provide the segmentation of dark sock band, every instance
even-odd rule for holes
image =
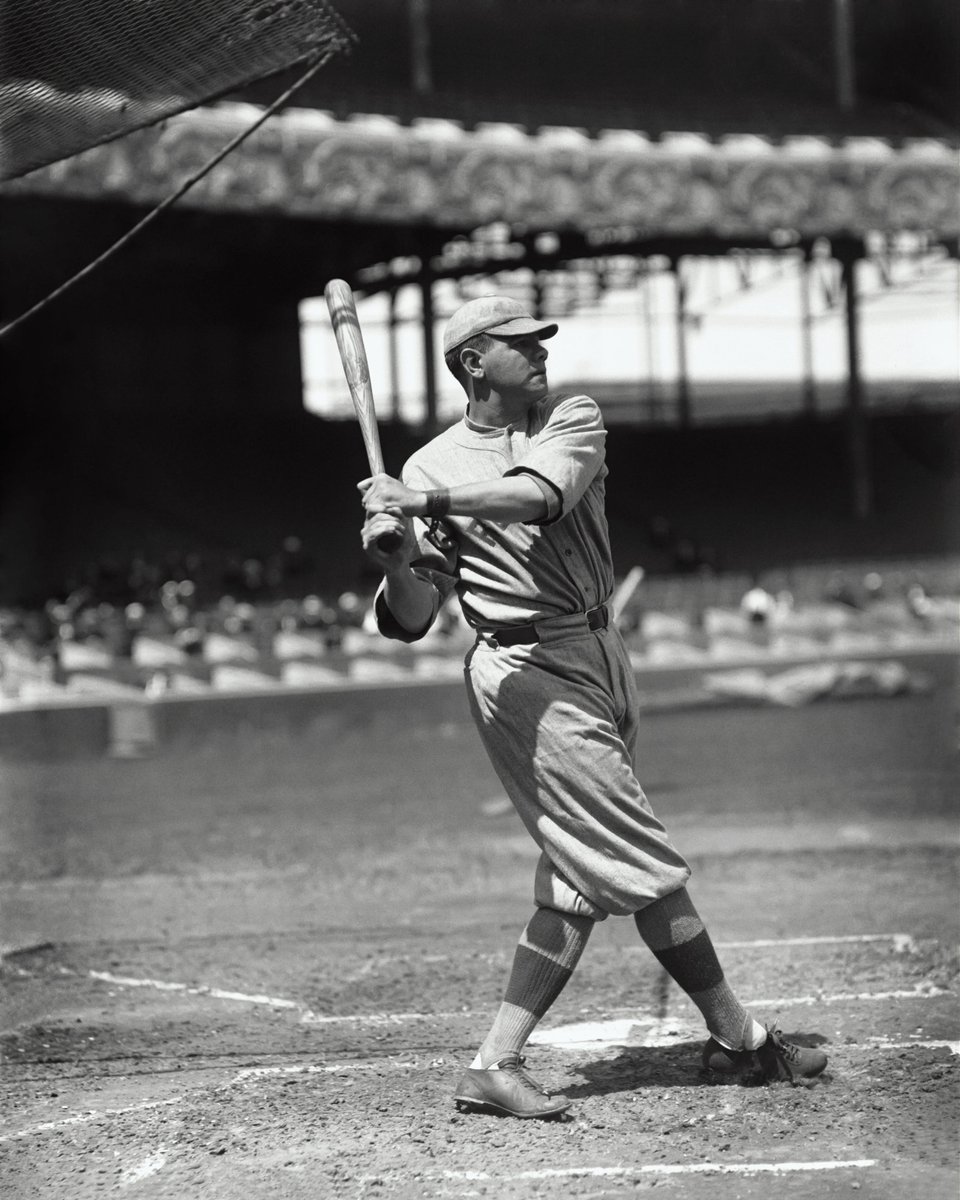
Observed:
[[[689,995],[702,992],[724,981],[724,974],[708,932],[704,929],[690,940],[676,946],[653,950],[654,955],[678,986]]]
[[[513,967],[504,998],[506,1002],[527,1010],[539,1018],[543,1016],[560,993],[572,974],[572,970],[521,944],[516,950]]]

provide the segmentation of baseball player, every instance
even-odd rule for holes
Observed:
[[[492,764],[540,853],[534,884],[535,911],[520,938],[500,1009],[472,1064],[464,1072],[454,1096],[459,1108],[487,1108],[522,1118],[555,1116],[569,1108],[570,1100],[541,1086],[525,1071],[521,1052],[530,1034],[564,988],[596,923],[612,915],[632,915],[642,940],[702,1013],[709,1033],[701,1060],[706,1071],[783,1080],[817,1076],[827,1064],[823,1052],[789,1043],[754,1019],[728,985],[711,940],[685,886],[691,870],[652,811],[635,773],[638,697],[629,657],[607,608],[614,582],[604,505],[605,432],[598,407],[590,397],[549,392],[544,341],[557,334],[557,325],[536,320],[512,299],[489,295],[460,306],[444,328],[444,356],[467,396],[465,417],[410,456],[399,480],[381,474],[358,484],[366,514],[362,535],[365,551],[385,572],[374,606],[382,634],[411,643],[427,633],[443,600],[456,589],[465,618],[478,635],[464,662],[470,708]],[[377,538],[388,531],[402,534],[402,546],[389,555],[378,549]]]

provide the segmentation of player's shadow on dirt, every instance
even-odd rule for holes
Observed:
[[[584,1082],[564,1085],[562,1091],[572,1100],[648,1088],[661,1089],[672,1087],[717,1086],[749,1086],[757,1081],[704,1073],[701,1066],[702,1040],[663,1047],[640,1047],[624,1049],[616,1058],[596,1060],[579,1065],[571,1070],[583,1077]],[[790,1033],[783,1036],[798,1045],[815,1046],[824,1044],[828,1040],[820,1034]]]

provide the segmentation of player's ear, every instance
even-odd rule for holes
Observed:
[[[476,379],[482,378],[484,372],[481,353],[475,348],[465,348],[460,351],[460,362],[466,374]]]

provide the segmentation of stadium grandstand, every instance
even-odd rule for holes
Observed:
[[[438,362],[438,327],[461,296],[506,289],[578,329],[583,352],[557,364],[558,382],[595,393],[611,425],[609,509],[620,575],[642,566],[645,598],[624,609],[639,656],[657,655],[650,611],[681,621],[665,653],[710,655],[719,636],[741,655],[759,643],[738,599],[756,581],[791,601],[762,636],[821,654],[835,636],[950,640],[960,545],[959,149],[960,145],[960,15],[948,0],[528,0],[523,6],[499,0],[358,0],[294,6],[308,36],[295,46],[267,21],[240,23],[224,61],[210,59],[217,5],[155,7],[177,32],[165,49],[192,69],[179,79],[138,70],[138,41],[130,25],[93,29],[89,3],[51,7],[5,0],[0,68],[0,350],[4,370],[0,584],[7,698],[48,687],[234,686],[341,681],[371,654],[362,618],[372,582],[359,550],[354,485],[366,466],[315,299],[332,276],[355,286],[374,357],[386,460],[393,468],[456,411]],[[195,175],[197,181],[135,238],[127,235]],[[436,670],[437,646],[395,670]],[[459,637],[452,613],[439,650]],[[248,16],[271,5],[230,5]]]

